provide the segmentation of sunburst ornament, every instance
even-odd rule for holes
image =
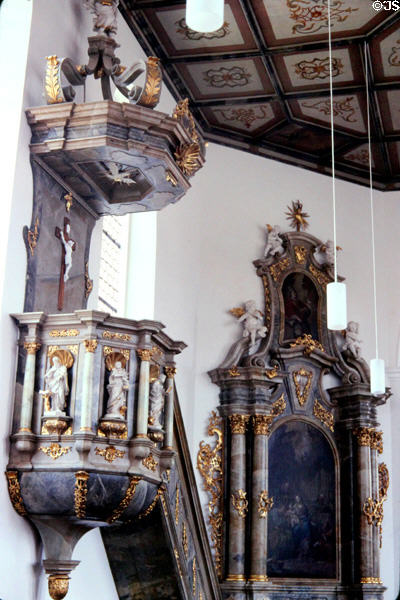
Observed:
[[[303,211],[303,204],[298,200],[292,202],[292,206],[287,206],[288,211],[284,214],[289,215],[285,218],[290,221],[290,226],[294,228],[299,232],[301,229],[306,230],[309,224],[307,220],[309,218],[309,214]]]

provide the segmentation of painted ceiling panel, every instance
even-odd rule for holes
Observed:
[[[190,31],[185,22],[185,6],[182,0],[120,0],[120,11],[148,55],[158,56],[162,62],[165,82],[177,101],[188,96],[191,110],[205,139],[327,174],[331,173],[328,28],[327,0],[225,0],[225,23],[219,30],[207,34]],[[374,10],[370,0],[332,0],[332,58],[336,168],[337,177],[365,185],[369,184],[364,48],[367,43],[370,92],[374,184],[377,189],[386,190],[400,189],[400,11]]]

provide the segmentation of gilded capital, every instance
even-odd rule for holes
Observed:
[[[165,368],[165,372],[168,378],[169,378],[173,379],[176,374],[176,369],[175,367],[167,366]]]
[[[153,351],[150,349],[137,349],[137,353],[141,361],[150,361]]]
[[[255,435],[269,435],[269,428],[272,422],[274,417],[271,415],[257,414],[252,417],[254,432]]]
[[[229,418],[231,429],[232,434],[245,434],[247,424],[249,420],[249,415],[235,414],[229,416]]]
[[[24,347],[28,354],[30,354],[34,355],[40,349],[41,345],[40,343],[36,342],[25,342],[24,345]]]
[[[86,352],[94,353],[97,347],[98,343],[96,339],[88,339],[83,341],[86,349]]]
[[[68,575],[62,575],[56,574],[58,575],[50,575],[48,581],[48,588],[50,597],[54,600],[61,600],[67,595],[69,587],[69,579]]]
[[[377,451],[381,455],[383,451],[383,433],[380,431],[376,431],[376,429],[372,427],[360,427],[353,430],[353,434],[357,437],[358,443],[361,446],[368,446],[372,449]]]

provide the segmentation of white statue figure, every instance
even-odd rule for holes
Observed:
[[[150,422],[153,427],[160,428],[162,427],[160,420],[161,415],[164,405],[164,400],[166,392],[164,388],[164,384],[167,377],[163,374],[160,374],[158,378],[152,383],[150,393]]]
[[[267,242],[264,253],[264,257],[267,258],[270,256],[278,256],[282,255],[284,251],[283,242],[282,238],[280,236],[281,232],[281,228],[277,225],[273,227],[267,224],[268,233]]]
[[[358,336],[359,328],[358,322],[350,321],[347,326],[345,337],[345,342],[343,346],[342,350],[349,350],[355,358],[359,358],[361,354],[361,341]]]
[[[59,357],[55,356],[53,358],[52,365],[44,376],[46,389],[39,392],[43,396],[50,397],[51,405],[50,413],[60,416],[66,416],[64,411],[65,407],[66,396],[69,392],[68,378],[67,373],[67,367],[61,363]],[[49,411],[45,411],[45,413],[49,414]]]
[[[69,238],[70,229],[70,225],[68,223],[66,226],[66,231],[68,235],[68,240],[65,239],[64,232],[60,229],[60,237],[62,241],[64,247],[65,257],[64,282],[68,281],[69,277],[69,273],[71,269],[72,265],[72,253],[74,249],[75,243],[72,239]]]
[[[249,300],[244,303],[245,313],[239,318],[239,322],[242,321],[244,322],[244,326],[243,337],[250,337],[250,344],[252,347],[255,343],[257,337],[265,337],[267,329],[263,324],[262,317],[262,313],[256,309],[256,304],[254,300]]]
[[[126,405],[126,396],[125,392],[129,389],[129,381],[126,369],[122,367],[122,363],[120,361],[116,361],[114,366],[111,371],[109,379],[109,384],[107,385],[107,389],[109,396],[107,404],[107,412],[106,417],[110,417],[122,419],[125,417],[120,410]]]
[[[116,34],[117,30],[117,16],[119,0],[86,0],[85,3],[87,8],[95,15],[94,19],[93,30],[97,33],[103,33],[110,36]]]
[[[319,261],[321,265],[334,266],[335,255],[334,244],[332,240],[327,240],[326,242],[316,247],[316,252],[319,253]]]

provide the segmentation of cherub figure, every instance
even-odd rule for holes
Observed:
[[[244,326],[243,337],[250,337],[250,344],[252,347],[255,343],[257,337],[266,337],[267,328],[263,325],[262,314],[257,308],[256,310],[256,304],[254,300],[249,300],[244,303],[244,313],[239,317],[239,322],[244,321]]]
[[[278,256],[282,255],[284,251],[283,242],[282,238],[280,236],[281,232],[281,228],[277,225],[273,227],[268,224],[267,227],[268,233],[267,242],[264,253],[264,257],[267,258],[270,256]]]
[[[53,356],[52,365],[44,376],[46,390],[40,390],[40,394],[45,397],[50,398],[51,406],[50,411],[45,411],[45,414],[50,412],[60,416],[65,416],[65,411],[64,413],[66,397],[69,392],[68,378],[66,366],[62,364],[60,358],[57,356]]]
[[[109,36],[115,35],[117,31],[117,16],[119,0],[85,0],[86,7],[95,15],[93,23],[93,30],[97,33],[103,33]]]
[[[345,334],[345,343],[343,346],[342,350],[349,350],[352,355],[356,358],[359,358],[361,354],[361,341],[358,336],[359,328],[359,323],[353,321],[349,321],[347,327]]]
[[[166,392],[164,388],[164,384],[167,377],[163,374],[160,374],[159,376],[152,384],[150,392],[150,417],[149,421],[153,427],[161,428],[160,418],[164,405],[164,400]]]
[[[106,416],[116,418],[122,419],[123,417],[122,411],[125,409],[126,403],[126,396],[125,392],[129,389],[129,378],[126,369],[122,367],[122,363],[120,361],[116,361],[109,378],[109,384],[107,385],[107,389],[109,396],[107,404],[107,412]]]

